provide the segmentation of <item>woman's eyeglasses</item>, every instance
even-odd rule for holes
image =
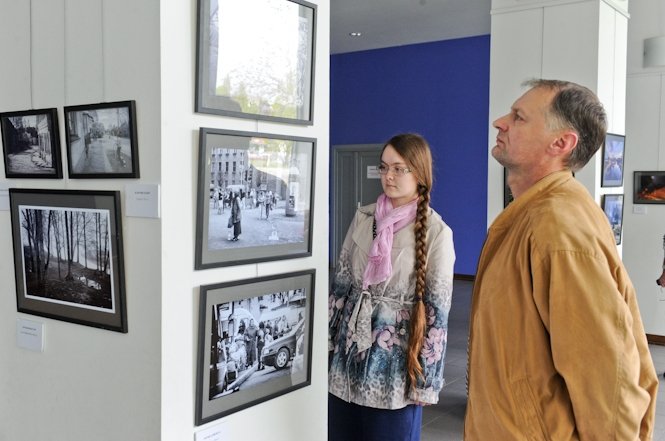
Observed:
[[[411,172],[410,168],[405,167],[395,166],[390,166],[383,164],[378,165],[378,170],[379,174],[385,175],[387,174],[392,170],[395,176],[403,176]]]

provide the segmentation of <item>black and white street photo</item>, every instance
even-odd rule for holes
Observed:
[[[138,163],[136,143],[136,130],[133,118],[133,101],[127,102],[98,105],[66,107],[65,111],[66,119],[68,160],[70,177],[100,178],[117,177],[138,177],[137,170]]]
[[[198,425],[307,386],[311,383],[311,364],[315,269],[309,269],[296,272],[230,281],[200,287],[196,424]]]
[[[42,110],[18,112],[0,114],[6,177],[11,178],[23,177],[36,178],[62,178],[62,172],[60,157],[60,148],[58,132],[57,113],[56,109],[46,109]]]
[[[311,215],[313,207],[313,178],[314,140],[302,138],[282,138],[263,135],[202,128],[200,135],[199,180],[197,196],[197,269],[215,266],[238,264],[251,261],[272,260],[309,255],[311,251]]]
[[[306,310],[306,298],[302,289],[274,293],[232,302],[214,305],[212,309],[211,331],[214,341],[211,347],[211,355],[213,362],[210,369],[210,400],[215,399],[228,394],[248,389],[280,377],[293,375],[303,371],[303,351]]]

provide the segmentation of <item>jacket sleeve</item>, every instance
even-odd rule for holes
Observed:
[[[357,211],[348,230],[340,252],[336,270],[332,280],[329,296],[329,308],[328,317],[329,321],[328,344],[328,351],[334,351],[334,341],[336,337],[347,295],[351,287],[352,279],[351,252],[352,252],[353,240],[352,236],[358,222],[359,215]]]
[[[409,398],[414,401],[430,404],[436,404],[444,383],[443,376],[445,361],[445,354],[447,343],[448,317],[452,299],[452,294],[455,256],[452,231],[449,227],[445,226],[440,232],[430,243],[428,254],[426,284],[426,293],[424,299],[426,318],[426,329],[420,359],[424,377],[418,381],[417,387],[409,390]]]
[[[539,296],[541,316],[550,333],[551,350],[555,368],[564,380],[570,397],[580,440],[616,439],[635,440],[651,439],[655,409],[655,398],[658,382],[649,351],[632,284],[620,264],[611,269],[605,256],[558,250],[543,262],[542,268],[533,268],[534,296]]]

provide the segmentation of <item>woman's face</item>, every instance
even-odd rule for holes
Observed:
[[[398,207],[411,201],[417,197],[417,179],[413,172],[409,172],[404,174],[400,171],[408,170],[408,166],[404,160],[392,146],[388,145],[383,151],[381,158],[381,165],[387,168],[387,174],[381,174],[381,182],[384,192],[391,200],[393,207]]]

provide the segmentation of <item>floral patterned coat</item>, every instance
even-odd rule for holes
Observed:
[[[420,353],[420,360],[424,376],[413,390],[408,387],[406,365],[409,335],[409,322],[415,294],[415,240],[412,224],[394,234],[392,253],[392,274],[386,281],[369,287],[365,293],[362,289],[362,280],[373,238],[373,220],[375,203],[358,209],[346,236],[339,258],[337,271],[333,278],[329,300],[329,349],[331,353],[329,371],[329,392],[346,401],[373,408],[398,409],[415,402],[436,404],[443,384],[444,359],[447,339],[447,320],[452,298],[453,267],[455,258],[452,231],[434,210],[430,210],[428,233],[426,291],[424,298],[426,310],[426,325],[425,340]]]

